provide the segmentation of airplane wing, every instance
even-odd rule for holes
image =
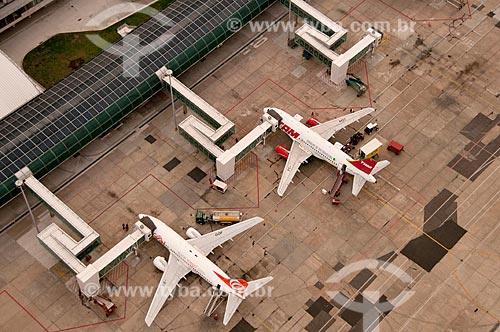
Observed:
[[[163,306],[168,297],[170,296],[177,285],[182,278],[191,271],[190,269],[180,263],[175,256],[171,254],[166,267],[145,318],[145,321],[148,326],[151,326],[152,322],[156,317]]]
[[[294,141],[291,146],[287,160],[284,169],[278,188],[277,192],[279,196],[282,196],[298,170],[300,166],[305,160],[311,156],[311,153],[306,151],[301,148],[299,144]]]
[[[373,108],[366,108],[359,111],[325,122],[311,128],[314,131],[327,140],[331,138],[336,132],[354,122],[371,113],[376,110]]]
[[[205,234],[200,237],[193,239],[187,240],[190,244],[199,249],[205,256],[211,253],[213,249],[227,241],[233,238],[237,235],[258,224],[265,219],[258,217],[254,217],[249,219],[213,232]]]
[[[355,174],[354,177],[354,179],[352,187],[352,194],[355,196],[357,196],[366,182],[366,180],[361,176],[357,174]]]

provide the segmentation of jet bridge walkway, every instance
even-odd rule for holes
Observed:
[[[149,241],[155,228],[154,224],[148,217],[144,217],[135,223],[133,231],[122,240],[94,262],[86,266],[81,259],[90,253],[100,243],[100,235],[79,216],[38,180],[33,175],[29,168],[25,167],[15,174],[19,181],[18,186],[25,186],[66,224],[78,235],[80,240],[76,240],[57,225],[53,223],[38,233],[37,236],[42,245],[56,256],[75,273],[81,292],[88,297],[96,296],[100,289],[100,280],[111,270],[123,260],[132,253],[137,251],[138,247],[145,241]]]
[[[25,167],[14,175],[38,198],[52,211],[82,239],[76,241],[58,226],[53,223],[43,230],[37,235],[41,242],[48,248],[55,253],[61,253],[61,258],[70,268],[79,266],[77,263],[71,260],[66,261],[67,253],[73,256],[77,259],[82,259],[98,245],[100,244],[100,235],[95,231],[71,209],[47,188],[39,181],[35,178],[29,168]]]
[[[306,2],[302,0],[280,0],[283,5],[289,6],[289,1],[292,3],[292,12],[305,19],[305,23],[300,28],[295,31],[295,37],[294,42],[305,49],[309,53],[330,67],[330,80],[338,85],[343,83],[347,74],[348,68],[353,65],[376,47],[380,42],[383,36],[381,33],[373,29],[368,29],[368,34],[353,46],[342,54],[336,53],[334,50],[347,39],[347,31],[338,24],[323,14]]]
[[[286,7],[291,9],[291,11],[317,30],[323,32],[322,40],[329,49],[334,50],[347,40],[347,30],[340,25],[315,8],[310,5],[305,1],[301,0],[280,0],[280,3]],[[291,7],[289,6],[291,1]]]
[[[228,180],[235,172],[235,164],[240,160],[256,146],[265,139],[266,136],[277,128],[277,124],[274,125],[267,121],[263,121],[244,137],[229,149],[224,150],[221,144],[231,136],[235,131],[235,124],[174,77],[167,75],[167,68],[163,67],[155,73],[162,82],[165,88],[170,88],[170,83],[172,88],[174,95],[201,118],[191,115],[187,116],[183,121],[179,123],[179,133],[183,136],[193,145],[205,154],[208,158],[216,163],[217,177],[224,181]]]
[[[77,281],[83,294],[88,297],[92,297],[99,294],[100,289],[100,280],[111,270],[127,257],[133,253],[137,253],[138,247],[143,243],[150,240],[156,227],[148,217],[143,217],[142,219],[134,224],[133,232],[129,234],[123,239],[95,261],[87,266],[80,272],[76,276]]]
[[[206,128],[200,127],[203,129],[197,128],[205,135],[216,145],[220,145],[232,135],[234,134],[235,128],[233,123],[216,109],[174,77],[168,77],[166,73],[167,71],[166,67],[163,67],[156,73],[162,81],[164,87],[169,89],[171,83],[174,96],[177,98],[188,107],[202,119],[216,129],[214,130],[205,125]],[[196,119],[178,127],[183,130],[198,119],[194,117]],[[206,130],[207,127],[210,131]]]

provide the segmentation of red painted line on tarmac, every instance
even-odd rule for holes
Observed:
[[[314,110],[341,110],[358,108],[363,109],[361,108],[366,108],[366,106],[354,106],[338,107],[340,106],[334,107],[312,107],[298,98],[291,92],[284,87],[279,84],[271,79],[268,79],[273,83],[292,97],[304,105],[307,109]],[[372,103],[371,98],[370,100],[370,106]]]
[[[270,81],[289,95],[294,99],[305,106],[309,108],[311,107],[303,101],[301,100],[292,93],[287,89],[283,87],[283,86],[271,79],[268,80]]]
[[[105,321],[87,324],[82,325],[73,327],[66,328],[58,330],[50,331],[51,332],[60,332],[67,331],[84,328],[98,325],[118,321],[125,319],[125,317],[121,317],[123,318],[119,318]]]
[[[149,175],[146,176],[134,185],[132,186],[114,202],[108,206],[103,210],[96,216],[89,221],[88,224],[92,223],[94,221],[98,218],[113,206],[117,203],[124,197],[128,194],[134,189],[142,183]]]
[[[369,100],[370,104],[370,107],[373,107],[373,102],[371,94],[370,84],[369,80],[368,69],[366,61],[363,60],[364,65],[365,69],[366,83],[368,95]]]
[[[127,302],[128,298],[129,297],[125,296],[124,307],[124,313],[122,317],[117,318],[108,320],[104,320],[104,321],[86,324],[73,327],[66,328],[58,330],[52,331],[50,332],[60,332],[89,327],[108,323],[124,320],[126,319]],[[123,264],[125,264],[126,268],[126,290],[128,290],[129,270],[128,263],[127,265],[124,261]]]
[[[415,22],[439,22],[448,21],[463,20],[464,18],[465,17],[451,18],[437,18],[419,19],[413,18],[405,14],[405,13],[384,1],[385,0],[376,0],[378,1],[400,14],[406,18]],[[470,2],[471,1],[467,0],[467,5],[469,14],[467,15],[469,19],[472,17],[472,12],[470,6]]]
[[[6,290],[2,290],[0,293],[0,296],[5,293],[6,295],[10,297],[12,301],[13,301],[30,316],[43,330],[48,332],[48,330],[39,320],[35,318],[33,314],[28,310],[19,302]]]
[[[470,0],[467,0],[467,4],[469,15],[469,19],[472,18],[472,12],[470,2]]]
[[[88,222],[90,224],[94,221],[101,216],[127,195],[138,186],[142,184],[148,177],[152,177],[159,183],[185,204],[192,210],[209,210],[215,207],[207,207],[199,208],[194,207],[185,200],[178,194],[154,175],[152,174],[148,174],[131,187],[116,200],[108,206],[97,215]],[[258,186],[258,158],[256,154],[254,154],[256,161],[256,166],[257,188],[257,206],[237,207],[217,207],[215,208],[222,209],[251,209],[260,207],[260,189]]]
[[[268,79],[266,79],[248,93],[244,98],[237,102],[237,103],[224,113],[224,116],[233,110],[249,97],[256,91],[266,83],[270,80]]]
[[[450,21],[463,20],[463,17],[460,17],[456,18],[438,18],[420,19],[414,19],[414,22],[420,22],[418,23],[425,22],[439,22]]]
[[[194,210],[203,210],[224,209],[248,209],[259,208],[260,206],[260,200],[259,187],[257,186],[257,197],[258,201],[256,206],[238,207],[194,207],[185,200],[178,194],[154,175],[152,174],[147,175],[150,176],[154,178],[155,180],[161,184],[174,195],[191,209]],[[253,155],[256,157],[256,169],[257,183],[258,185],[258,158],[256,154]]]
[[[387,3],[383,0],[378,0],[378,1],[395,11],[400,14],[406,18],[408,18],[410,20],[414,21],[414,19],[405,14],[401,11],[397,9],[393,6]]]
[[[126,319],[127,301],[129,297],[125,296],[124,305],[124,313],[123,317],[92,323],[71,327],[61,329],[50,332],[61,332],[66,331],[98,325],[118,321]],[[0,291],[0,295],[5,294],[34,320],[44,331],[49,332],[49,331],[30,311],[19,302],[15,298],[14,296],[10,294],[7,290]],[[129,267],[124,261],[123,263],[126,267],[126,279],[125,286],[128,290],[129,272]]]
[[[167,185],[165,184],[154,175],[153,174],[149,174],[147,177],[151,176],[152,177],[158,182],[161,184],[168,190],[173,194],[180,200],[189,207],[194,210],[195,208],[192,206],[185,200],[174,191]]]
[[[358,4],[350,9],[347,13],[342,16],[338,21],[342,21],[345,18],[350,15],[359,7],[367,1],[368,0],[364,0],[362,1]]]
[[[260,190],[259,179],[258,164],[259,158],[258,160],[258,155],[251,151],[251,155],[252,154],[255,156],[256,160],[256,176],[257,194],[257,199],[258,205],[257,203],[257,208],[260,208]]]

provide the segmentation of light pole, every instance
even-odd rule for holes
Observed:
[[[33,213],[26,195],[24,191],[23,186],[24,182],[21,180],[17,180],[15,183],[15,184],[21,191],[24,199],[27,206],[32,219],[33,224],[38,235],[40,232]]]
[[[176,118],[176,113],[174,99],[172,83],[172,79],[173,71],[169,69],[166,70],[166,75],[168,76],[169,80],[170,89],[172,108],[174,124],[175,131],[177,131],[178,130]]]

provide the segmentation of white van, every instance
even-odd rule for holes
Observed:
[[[225,183],[219,180],[214,180],[212,184],[212,189],[214,189],[222,193],[225,193],[227,191],[228,185]]]

